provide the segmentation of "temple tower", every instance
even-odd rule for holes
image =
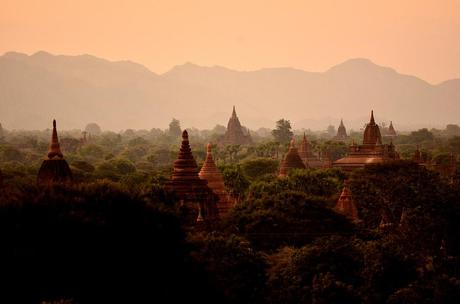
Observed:
[[[397,134],[392,123],[392,121],[390,121],[390,123],[388,131],[388,136],[395,137],[397,136]]]
[[[198,221],[210,220],[218,216],[218,212],[215,204],[217,200],[215,195],[207,185],[207,181],[200,178],[198,174],[198,167],[191,150],[187,130],[182,131],[182,142],[180,150],[173,166],[173,172],[170,181],[166,183],[165,188],[175,193],[181,201],[181,205],[185,207],[187,222],[192,224]]]
[[[301,158],[296,147],[295,146],[295,142],[293,138],[290,143],[290,146],[288,151],[284,159],[281,163],[279,172],[278,176],[282,177],[287,176],[288,173],[293,169],[305,169],[306,167]]]
[[[373,145],[373,146],[382,144],[382,139],[379,127],[378,126],[375,122],[374,118],[373,111],[371,111],[371,116],[370,121],[366,126],[363,137],[363,145]]]
[[[212,147],[210,143],[208,143],[207,148],[207,153],[205,162],[199,173],[200,178],[207,181],[208,186],[219,198],[217,205],[218,210],[220,216],[225,215],[233,206],[232,202],[225,186],[223,176],[215,164],[212,153]]]
[[[236,113],[235,106],[233,106],[232,116],[230,118],[227,125],[227,129],[222,141],[223,144],[236,144],[243,145],[252,144],[252,139],[249,133],[245,134]]]
[[[343,123],[343,119],[341,119],[341,121],[337,131],[337,134],[334,139],[340,141],[342,141],[348,139],[348,135],[347,134],[346,129]]]
[[[339,213],[343,214],[344,215],[352,220],[359,220],[358,215],[358,211],[349,188],[349,183],[347,179],[344,183],[344,186],[340,196],[334,209]]]
[[[59,183],[66,183],[72,181],[72,173],[61,151],[57,133],[56,125],[56,121],[53,119],[53,127],[51,140],[48,151],[47,155],[43,161],[38,173],[37,180],[38,184],[43,186]]]

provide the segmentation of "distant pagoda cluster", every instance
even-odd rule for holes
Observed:
[[[345,157],[333,162],[333,167],[338,167],[345,171],[349,171],[366,166],[367,165],[387,162],[399,159],[399,154],[397,153],[393,144],[382,144],[382,138],[379,127],[375,122],[373,112],[372,110],[371,112],[370,122],[366,126],[363,136],[363,142],[360,146],[353,142],[349,149],[349,154]]]
[[[227,129],[225,134],[221,140],[220,143],[224,145],[226,144],[243,145],[247,145],[252,144],[252,139],[249,130],[245,131],[242,126],[238,118],[236,113],[235,106],[233,106],[232,114],[229,120],[227,125]]]
[[[185,129],[182,134],[182,142],[180,150],[173,166],[173,172],[170,180],[166,185],[166,189],[175,193],[178,197],[184,212],[187,224],[193,225],[204,225],[208,227],[214,223],[218,218],[226,214],[233,206],[223,181],[223,177],[214,162],[212,155],[211,145],[208,143],[206,161],[199,172],[198,167],[191,150],[187,131]]]
[[[182,133],[181,146],[176,159],[173,164],[173,169],[170,180],[165,184],[165,189],[173,193],[178,200],[185,224],[198,229],[210,227],[221,218],[230,212],[235,204],[235,200],[230,194],[224,182],[224,178],[214,161],[211,142],[207,145],[206,158],[200,170],[191,150],[188,133],[185,129]],[[279,178],[286,178],[294,170],[299,169],[336,167],[348,172],[364,167],[371,164],[379,164],[398,160],[399,156],[392,142],[388,144],[383,143],[380,127],[376,124],[373,111],[371,111],[370,120],[364,129],[362,144],[357,144],[353,141],[349,148],[347,156],[332,162],[326,153],[314,153],[305,133],[297,149],[295,139],[291,139],[289,147],[280,164],[278,174]],[[73,182],[72,172],[62,153],[55,120],[53,120],[53,127],[48,151],[37,174],[37,184],[42,187],[47,187],[59,184],[67,184]],[[225,134],[217,144],[225,144],[246,145],[252,143],[251,135],[241,125],[234,108]],[[439,172],[444,177],[453,179],[457,165],[456,159],[452,153],[449,160],[442,163],[432,163],[417,147],[412,159],[415,163]],[[350,188],[350,182],[346,180],[334,210],[354,221],[359,221],[358,209]],[[332,140],[345,141],[349,139],[343,120],[341,119],[337,134]],[[381,231],[388,229],[394,222],[390,217],[388,212],[383,211],[380,226]],[[386,137],[394,138],[397,134],[391,122],[388,128],[384,130]],[[79,145],[88,143],[87,133],[83,131],[82,138],[78,141]],[[4,135],[3,130],[0,124],[0,141]],[[0,188],[3,183],[3,176],[0,170]],[[401,213],[401,221],[405,215]]]

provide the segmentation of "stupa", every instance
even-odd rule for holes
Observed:
[[[53,127],[51,140],[48,151],[47,155],[43,161],[38,173],[37,179],[38,185],[50,185],[58,183],[66,183],[72,181],[72,173],[69,166],[64,157],[61,151],[56,128],[56,122],[57,121],[53,120]]]
[[[306,167],[301,158],[296,147],[295,146],[295,142],[293,138],[290,143],[289,149],[284,159],[281,163],[279,172],[278,176],[282,177],[287,176],[288,173],[293,169],[305,169]]]
[[[337,135],[333,138],[338,141],[343,141],[348,139],[348,135],[347,134],[346,129],[343,123],[343,119],[341,119],[341,121],[337,131]]]
[[[389,124],[388,132],[387,136],[394,137],[398,136],[397,135],[397,134],[392,123],[392,121],[390,121],[390,126]]]
[[[346,171],[350,171],[359,168],[361,168],[367,165],[387,162],[395,160],[399,158],[398,153],[396,152],[393,144],[382,144],[382,138],[379,127],[375,122],[373,112],[371,110],[371,118],[365,129],[363,136],[363,141],[362,145],[357,145],[354,141],[350,148],[347,156],[338,160],[333,163],[333,167],[341,168]]]
[[[359,220],[358,215],[358,211],[352,196],[349,187],[349,183],[346,179],[343,189],[335,207],[335,210],[353,220]]]
[[[198,168],[190,147],[187,130],[182,131],[182,142],[180,150],[174,165],[172,176],[169,182],[166,183],[165,188],[175,193],[180,200],[182,206],[186,208],[187,223],[194,223],[198,221],[210,220],[215,219],[218,215],[216,204],[217,199],[215,195],[207,185],[207,181],[200,178],[198,174]]]
[[[229,120],[227,125],[227,129],[225,134],[221,141],[222,144],[234,144],[245,145],[252,144],[252,139],[248,131],[245,133],[238,118],[236,113],[235,106],[233,106],[232,116]]]
[[[232,202],[225,186],[223,176],[217,167],[214,161],[212,153],[212,145],[208,142],[207,148],[207,152],[206,159],[199,173],[200,178],[207,181],[208,186],[219,198],[217,205],[220,217],[224,215],[234,206]]]

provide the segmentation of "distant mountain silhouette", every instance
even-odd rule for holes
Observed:
[[[89,55],[73,56],[56,56],[42,51],[31,55],[11,52],[0,56],[0,123],[7,128],[43,129],[47,127],[52,117],[58,119],[61,128],[83,128],[87,122],[98,122],[104,129],[149,128],[156,127],[165,128],[173,116],[180,119],[183,127],[211,128],[217,123],[225,125],[231,113],[232,105],[236,105],[241,122],[251,128],[272,127],[279,118],[291,119],[295,128],[325,129],[329,123],[337,125],[342,117],[347,127],[359,128],[368,118],[371,109],[375,110],[377,121],[393,120],[396,128],[407,128],[421,126],[440,126],[449,123],[460,123],[460,79],[449,80],[435,86],[413,76],[399,74],[393,69],[376,65],[369,60],[360,58],[352,59],[331,68],[324,73],[308,72],[291,68],[268,68],[255,71],[237,71],[218,66],[204,67],[189,63],[175,67],[165,74],[159,75],[150,71],[142,65],[127,61],[112,62]]]

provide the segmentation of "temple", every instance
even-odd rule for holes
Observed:
[[[57,183],[66,183],[72,181],[72,173],[69,166],[64,157],[61,151],[56,128],[56,122],[57,121],[53,120],[53,127],[51,141],[48,151],[47,155],[43,161],[38,173],[37,180],[38,184],[43,186],[56,184]]]
[[[281,163],[279,172],[278,176],[280,177],[284,177],[288,175],[289,171],[293,170],[294,169],[305,169],[306,167],[301,158],[296,147],[295,146],[295,142],[293,138],[290,143],[290,146],[288,151],[284,159]]]
[[[304,134],[302,140],[299,146],[298,153],[300,157],[304,163],[307,168],[327,168],[331,167],[331,163],[328,156],[323,153],[319,153],[319,155],[314,154],[312,151],[310,144],[307,139],[305,133]]]
[[[219,216],[223,216],[233,207],[233,203],[225,186],[223,176],[215,164],[212,153],[212,147],[210,143],[208,143],[207,148],[207,153],[205,161],[199,173],[200,178],[207,181],[208,186],[219,198],[217,205]]]
[[[379,127],[375,122],[373,112],[372,110],[370,120],[365,129],[363,136],[363,143],[361,146],[354,143],[350,146],[349,152],[347,156],[338,160],[333,163],[333,167],[337,167],[347,171],[351,171],[358,168],[361,168],[367,165],[387,162],[399,159],[399,156],[392,143],[388,144],[382,144],[382,139]]]
[[[184,211],[187,223],[192,225],[198,222],[207,221],[211,221],[219,215],[215,203],[217,200],[215,195],[207,185],[207,181],[199,177],[197,164],[193,156],[190,146],[187,132],[185,129],[182,134],[182,144],[178,155],[173,166],[173,172],[170,180],[165,185],[166,189],[175,193],[180,201]]]
[[[347,134],[346,129],[343,123],[343,122],[342,118],[341,121],[337,131],[337,135],[334,138],[334,140],[340,141],[344,141],[348,139],[348,135]]]
[[[340,196],[334,209],[339,213],[343,214],[344,215],[352,220],[359,220],[357,207],[356,206],[352,196],[349,187],[349,183],[347,179],[344,184],[344,186]]]
[[[390,121],[390,124],[387,132],[387,136],[392,137],[396,137],[397,135],[397,134],[392,123],[392,121]]]
[[[246,133],[240,123],[235,110],[235,106],[233,106],[233,110],[232,115],[228,122],[227,129],[225,134],[221,141],[222,144],[234,144],[245,145],[252,144],[252,139],[248,130]]]

